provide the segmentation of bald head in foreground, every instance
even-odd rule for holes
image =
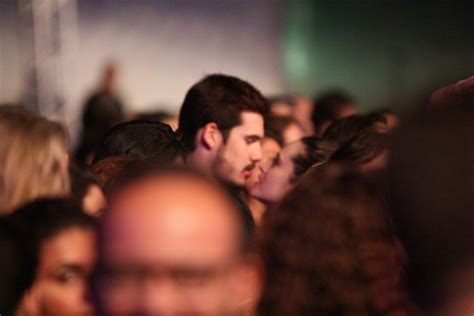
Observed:
[[[153,171],[127,183],[112,196],[110,206],[103,219],[100,231],[100,258],[95,285],[100,313],[106,315],[138,314],[143,315],[211,315],[250,314],[260,294],[260,279],[255,259],[249,253],[244,231],[244,223],[233,202],[217,184],[187,171]]]

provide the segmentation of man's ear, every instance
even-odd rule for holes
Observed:
[[[223,137],[216,123],[212,122],[207,124],[202,128],[202,131],[200,139],[201,144],[206,148],[211,150],[214,149],[219,148],[223,140]]]

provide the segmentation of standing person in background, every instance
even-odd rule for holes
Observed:
[[[99,89],[93,95],[89,97],[84,106],[82,117],[82,130],[80,142],[75,154],[77,162],[90,165],[93,159],[96,148],[107,131],[112,127],[125,119],[124,107],[122,102],[117,93],[117,74],[118,70],[117,65],[110,63],[105,67]]]
[[[206,77],[190,88],[186,95],[180,111],[178,133],[182,134],[182,141],[185,149],[185,160],[188,165],[215,177],[224,183],[229,187],[247,220],[249,231],[253,230],[253,220],[249,210],[241,195],[241,191],[245,188],[245,182],[251,175],[254,168],[261,158],[261,148],[260,141],[264,135],[264,119],[268,106],[267,101],[256,88],[247,82],[235,77],[219,74],[214,74]]]
[[[314,102],[314,109],[312,113],[312,119],[314,130],[316,136],[322,136],[327,128],[336,120],[357,114],[357,111],[351,98],[340,91],[330,91],[316,98]]]
[[[26,112],[5,110],[0,112],[0,213],[10,213],[16,208],[40,197],[64,197],[70,193],[70,179],[68,171],[68,142],[65,129],[58,123],[50,121],[35,114]]]

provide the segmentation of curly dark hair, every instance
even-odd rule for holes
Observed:
[[[411,315],[416,313],[414,306],[410,303],[400,285],[403,257],[397,240],[390,230],[385,217],[371,187],[358,176],[347,173],[346,168],[329,165],[309,172],[275,210],[266,213],[259,238],[266,275],[263,294],[259,307],[259,315]]]

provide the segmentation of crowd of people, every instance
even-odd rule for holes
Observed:
[[[112,67],[105,74],[102,89],[88,100],[84,110],[82,138],[76,152],[71,152],[67,132],[61,124],[17,107],[0,107],[0,314],[17,316],[56,315],[406,315],[474,315],[474,191],[474,77],[437,90],[414,117],[403,122],[389,108],[359,115],[356,102],[342,91],[329,91],[312,100],[300,95],[265,97],[250,83],[233,76],[211,73],[188,89],[177,118],[164,112],[143,113],[130,120],[113,90],[115,75]]]

